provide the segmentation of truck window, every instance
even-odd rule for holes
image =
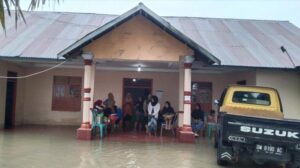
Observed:
[[[270,95],[265,93],[254,92],[240,91],[235,91],[233,95],[232,101],[236,103],[242,103],[249,104],[262,105],[269,106],[271,103],[270,99]]]

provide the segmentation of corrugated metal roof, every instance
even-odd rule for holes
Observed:
[[[300,66],[300,29],[287,21],[246,20],[232,19],[205,18],[187,17],[163,17],[173,26],[221,60],[221,65],[230,66],[264,67],[275,68],[294,68],[293,64],[287,55],[280,50],[280,46],[284,46],[287,50],[296,66]],[[27,25],[20,20],[16,31],[13,17],[6,22],[7,29],[6,36],[2,30],[0,30],[0,56],[11,57],[50,58],[57,58],[57,54],[92,31],[117,17],[116,15],[91,14],[59,12],[25,12]]]

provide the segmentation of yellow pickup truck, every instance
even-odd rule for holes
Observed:
[[[280,164],[284,164],[290,167],[300,167],[300,122],[295,120],[288,120],[284,119],[283,111],[279,94],[276,89],[264,87],[250,86],[239,86],[233,85],[225,89],[222,94],[220,100],[216,101],[219,107],[218,114],[218,127],[216,136],[217,158],[218,165],[223,165],[229,163],[237,163],[241,155],[249,157],[258,164],[261,164],[272,161]]]

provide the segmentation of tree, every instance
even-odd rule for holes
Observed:
[[[8,16],[12,17],[11,16],[11,12],[13,12],[14,12],[15,25],[17,29],[17,23],[20,18],[26,23],[25,16],[24,18],[23,12],[20,6],[20,0],[0,0],[0,23],[4,31],[6,30],[5,24],[6,14],[5,16],[5,11],[7,11]],[[51,1],[59,2],[59,0],[31,0],[30,3],[28,10],[33,10],[37,8],[42,5],[44,5],[47,1],[48,3]],[[12,6],[13,10],[13,11],[11,9]]]

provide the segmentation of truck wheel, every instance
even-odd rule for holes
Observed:
[[[219,141],[217,144],[218,145],[217,150],[217,164],[221,166],[225,166],[228,165],[228,162],[224,160],[221,159],[221,149],[220,151],[221,145]]]

